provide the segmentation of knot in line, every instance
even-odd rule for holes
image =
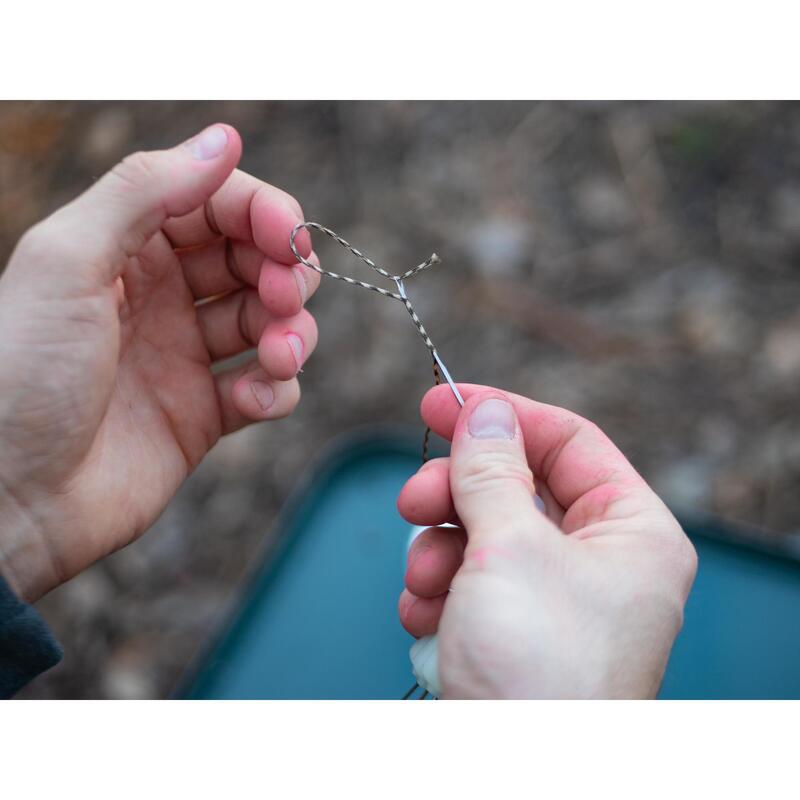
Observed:
[[[301,222],[294,227],[290,236],[290,248],[299,262],[321,274],[344,282],[350,285],[358,286],[403,303],[412,319],[414,324],[434,359],[439,360],[435,347],[405,292],[403,281],[408,278],[435,264],[442,263],[439,257],[435,252],[427,260],[403,273],[396,275],[381,267],[332,230],[316,222]],[[382,287],[330,271],[310,262],[298,252],[295,241],[297,233],[302,229],[312,229],[320,231],[333,239],[376,272],[396,283],[398,292],[392,292]]]
[[[392,292],[378,286],[330,271],[312,263],[300,255],[296,247],[295,240],[297,233],[302,229],[312,229],[320,231],[333,239],[376,272],[398,284],[402,284],[404,280],[435,264],[442,263],[439,257],[435,252],[425,261],[401,274],[396,275],[381,267],[332,230],[316,222],[303,222],[297,224],[291,232],[290,241],[291,250],[299,262],[321,274],[370,290],[404,303],[408,300],[402,294]]]

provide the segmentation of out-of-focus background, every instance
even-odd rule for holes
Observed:
[[[436,251],[444,262],[410,281],[407,290],[455,378],[504,388],[574,410],[601,425],[675,510],[713,513],[783,534],[794,532],[800,517],[800,106],[792,103],[355,103],[312,102],[84,103],[0,103],[0,265],[25,229],[81,191],[130,151],[171,146],[214,120],[234,124],[245,142],[242,168],[296,195],[309,218],[334,228],[377,261],[401,272]],[[303,372],[304,401],[290,419],[247,429],[220,442],[143,539],[42,599],[39,607],[67,649],[64,662],[23,691],[22,697],[162,697],[169,694],[185,666],[221,618],[253,557],[269,544],[272,523],[286,496],[319,450],[339,433],[375,421],[418,424],[418,401],[432,382],[428,355],[401,306],[326,279],[309,305],[319,324],[321,343]],[[366,277],[341,249],[317,237],[316,246],[326,266]]]

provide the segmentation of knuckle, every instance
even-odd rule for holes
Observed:
[[[583,435],[593,438],[598,438],[607,439],[606,435],[600,426],[592,420],[581,416],[572,412],[568,412],[568,415],[565,420],[565,424],[569,425],[575,434],[579,432]]]
[[[694,546],[676,522],[667,535],[661,535],[656,557],[648,556],[636,580],[631,583],[631,590],[627,599],[629,609],[633,613],[641,613],[645,604],[650,604],[653,611],[658,610],[664,618],[674,622],[677,630],[682,624],[685,604],[695,577],[697,566],[697,555]]]
[[[523,462],[517,454],[502,451],[476,455],[460,465],[455,474],[456,481],[463,492],[470,493],[486,492],[495,488],[512,484],[518,484],[527,491],[533,491],[533,475],[527,464]]]
[[[134,188],[140,188],[152,177],[153,171],[149,155],[143,151],[138,151],[127,156],[112,169],[112,174],[123,183],[131,186]]]
[[[143,198],[154,205],[153,211],[160,205],[160,212],[165,219],[168,215],[163,197],[163,189],[174,183],[174,176],[164,173],[165,164],[157,159],[157,155],[151,152],[139,151],[127,156],[110,171],[99,184],[103,187],[115,206],[130,207],[141,204]],[[127,256],[136,255],[147,239],[137,230],[131,229],[124,234],[116,245],[116,249]]]
[[[321,280],[321,276],[315,271],[306,269],[306,275],[309,298],[318,290]]]
[[[304,264],[302,264],[300,268],[302,269],[308,285],[315,288],[319,285],[321,278],[320,273],[315,269],[311,268]],[[313,250],[306,259],[310,264],[320,267],[320,260],[316,253]]]
[[[318,328],[315,317],[311,313],[304,309],[302,313],[303,313],[304,322],[307,327],[307,337],[306,346],[311,349],[315,346],[318,340]]]
[[[687,592],[693,581],[697,572],[698,562],[697,552],[691,541],[681,529],[679,534],[676,538],[674,546],[674,557],[678,572],[682,577],[687,586]]]
[[[292,195],[282,190],[280,190],[286,203],[297,213],[301,220],[305,219],[303,214],[303,210],[298,200]]]
[[[242,291],[238,299],[238,309],[236,314],[239,336],[246,343],[252,346],[258,346],[261,335],[267,327],[268,321],[268,315],[255,289],[248,287]]]
[[[607,436],[598,424],[591,420],[576,414],[571,414],[571,423],[576,434],[579,432],[583,435],[596,440],[600,439],[605,440]]]
[[[687,596],[696,574],[698,563],[697,550],[678,522],[670,515],[670,524],[661,533],[658,537],[658,560],[659,568],[666,567],[669,574],[674,576],[675,580],[684,588]]]
[[[48,252],[52,243],[52,238],[47,219],[36,224],[27,230],[20,239],[16,247],[15,252],[17,256],[26,259],[38,259]]]
[[[113,167],[108,176],[107,188],[112,195],[116,195],[121,199],[142,194],[153,199],[158,198],[177,180],[176,168],[169,158],[164,158],[161,152],[138,151],[127,156],[123,160]]]

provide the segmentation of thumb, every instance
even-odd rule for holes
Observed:
[[[127,157],[73,202],[64,207],[29,232],[47,246],[57,241],[58,262],[53,268],[63,275],[81,269],[81,275],[106,283],[117,277],[124,267],[126,258],[137,254],[169,217],[182,216],[201,206],[221,187],[238,163],[242,148],[239,135],[230,125],[216,124],[176,147],[162,151],[139,152]]]
[[[459,415],[453,436],[450,463],[451,492],[456,511],[468,534],[470,546],[500,548],[513,551],[521,541],[552,537],[557,528],[537,509],[534,498],[534,481],[526,456],[523,436],[513,405],[499,392],[484,392],[470,397]]]

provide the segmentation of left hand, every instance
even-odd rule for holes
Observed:
[[[98,559],[134,540],[154,522],[181,483],[220,437],[253,421],[275,419],[291,413],[300,398],[296,373],[317,344],[315,321],[302,307],[319,283],[317,273],[296,263],[289,247],[289,232],[303,218],[299,203],[282,191],[234,169],[242,154],[241,139],[231,126],[214,125],[178,148],[129,156],[80,197],[28,231],[15,250],[0,283],[0,570],[21,597],[33,600]],[[214,374],[211,364],[258,345],[258,360]],[[298,248],[306,258],[312,250],[305,230],[297,237]]]

